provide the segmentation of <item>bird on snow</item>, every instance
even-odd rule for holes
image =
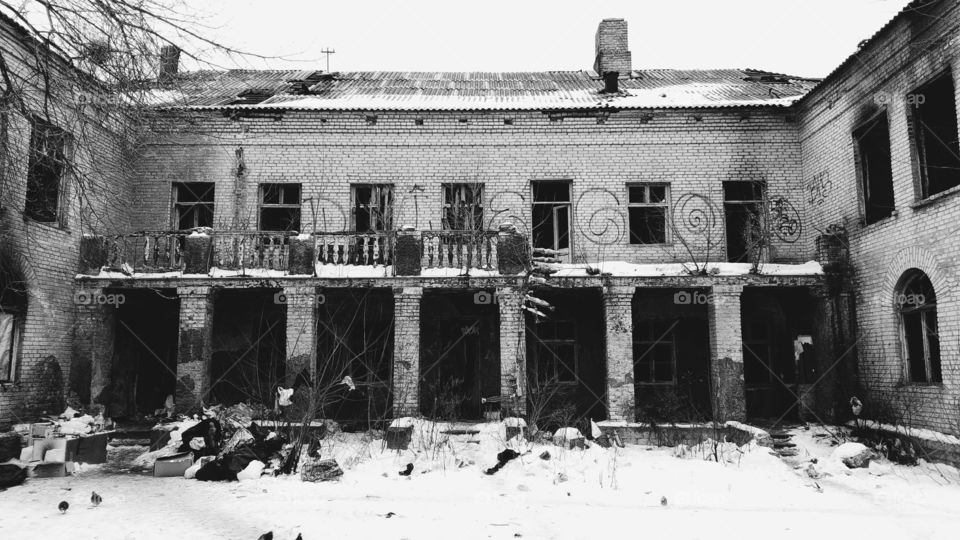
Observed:
[[[69,503],[65,501],[61,501],[58,506],[58,509],[62,512],[60,513],[65,513],[69,507]]]
[[[102,497],[94,491],[93,491],[90,499],[93,506],[99,506],[99,505],[102,501]]]
[[[662,498],[661,496],[661,501],[660,501],[662,506],[667,506],[668,502],[666,497],[664,495]]]
[[[272,530],[268,532],[263,534],[257,539],[260,540],[273,540],[273,535]]]
[[[410,476],[414,467],[412,463],[408,463],[405,470],[399,472],[399,475],[404,476]]]

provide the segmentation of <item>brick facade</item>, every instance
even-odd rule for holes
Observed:
[[[316,374],[316,313],[318,298],[316,287],[301,286],[299,287],[285,287],[282,292],[287,307],[286,320],[286,350],[285,383],[288,387],[294,384],[298,376],[305,374],[307,380],[311,380]]]
[[[635,289],[631,287],[608,287],[603,290],[604,311],[606,338],[607,400],[609,420],[634,421],[636,416],[635,405],[633,331],[632,305]]]

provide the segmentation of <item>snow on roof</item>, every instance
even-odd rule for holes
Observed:
[[[632,71],[630,76],[620,80],[618,94],[604,94],[602,78],[591,71],[514,72],[509,73],[427,72],[363,72],[329,73],[305,71],[254,71],[250,70],[204,71],[185,73],[155,91],[149,100],[160,107],[201,109],[302,110],[531,110],[700,108],[749,107],[789,107],[815,86],[816,80],[748,69],[698,70],[661,70]]]

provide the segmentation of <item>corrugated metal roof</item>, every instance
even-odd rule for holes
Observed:
[[[755,70],[726,69],[722,70],[640,70],[621,80],[618,94],[603,94],[603,81],[592,71],[514,72],[348,72],[327,74],[315,71],[257,71],[243,70],[190,72],[182,74],[154,94],[155,103],[161,107],[210,109],[373,110],[540,110],[608,108],[709,108],[724,107],[789,106],[809,91],[818,81]],[[256,104],[244,104],[239,95],[249,91],[273,93],[266,99]]]

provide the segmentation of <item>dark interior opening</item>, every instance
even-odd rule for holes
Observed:
[[[277,289],[240,289],[219,291],[215,296],[213,319],[211,390],[214,402],[231,405],[241,402],[273,404],[275,389],[284,382],[286,337],[286,306],[277,300]]]
[[[960,146],[954,86],[952,74],[948,71],[930,83],[907,95],[907,101],[911,108],[912,128],[921,181],[921,196],[925,198],[960,185]]]
[[[891,215],[894,209],[894,199],[889,124],[885,110],[856,130],[854,136],[857,146],[859,166],[864,203],[864,217],[866,223],[874,223]]]
[[[321,416],[341,421],[361,421],[368,424],[390,416],[391,394],[391,378],[394,344],[394,302],[392,289],[326,289],[321,293],[317,317],[317,379],[321,388],[332,388],[328,398],[321,406]],[[335,385],[348,376],[352,379],[356,389],[349,392],[345,386]]]
[[[421,352],[420,365],[421,377],[420,400],[421,412],[431,418],[454,419],[479,419],[484,416],[483,398],[500,397],[499,314],[498,306],[488,301],[477,301],[476,291],[428,291],[423,298],[421,308]]]
[[[158,289],[128,290],[116,291],[125,299],[117,308],[115,343],[111,374],[109,411],[116,418],[129,418],[152,413],[156,410],[164,407],[166,397],[175,393],[179,331],[179,300],[174,289]]]
[[[693,298],[693,291],[665,289],[641,289],[635,297],[633,304],[634,338],[634,377],[638,420],[648,422],[697,422],[709,420],[712,415],[710,396],[710,344],[706,302],[686,301]],[[696,298],[708,298],[707,291],[702,291]]]
[[[762,226],[765,190],[765,183],[749,181],[730,181],[723,183],[726,232],[726,238],[727,258],[729,262],[751,262],[756,260]]]
[[[606,370],[605,337],[602,296],[599,289],[538,290],[536,296],[552,304],[555,309],[545,318],[538,318],[528,312],[526,319],[527,355],[528,411],[541,429],[579,425],[585,428],[589,419],[600,420],[607,417],[606,402]]]
[[[797,341],[800,336],[813,336],[814,302],[807,289],[799,288],[787,288],[749,287],[744,289],[741,301],[741,313],[746,409],[749,418],[783,418],[795,420],[799,417],[798,385],[812,383],[819,378],[812,349]]]

